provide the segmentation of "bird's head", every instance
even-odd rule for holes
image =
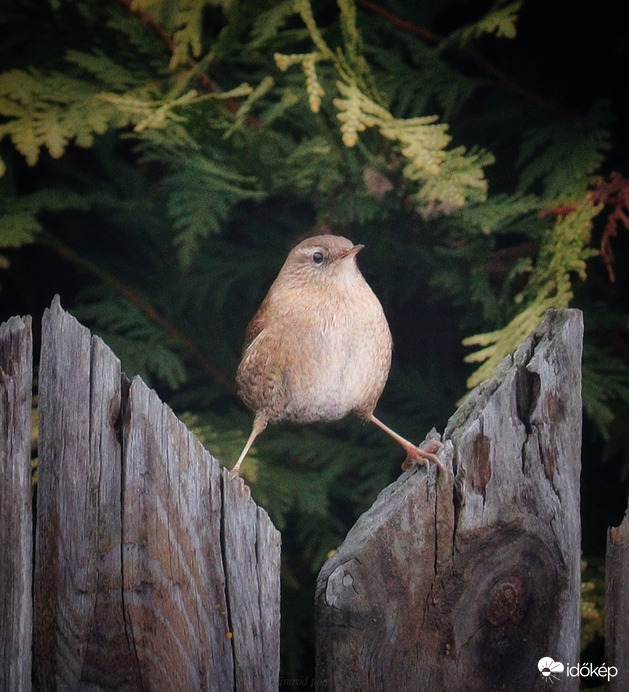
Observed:
[[[334,282],[347,283],[362,279],[356,263],[356,255],[364,246],[360,244],[354,244],[345,237],[327,234],[309,237],[294,247],[290,252],[278,276],[297,283],[317,284]]]

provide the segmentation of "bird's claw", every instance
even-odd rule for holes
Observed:
[[[250,491],[244,480],[237,469],[233,469],[228,472],[228,476],[231,481],[238,481],[240,495],[243,496],[245,495]]]
[[[401,467],[403,470],[407,470],[414,464],[419,464],[427,466],[429,462],[436,464],[439,469],[445,474],[446,468],[435,454],[439,449],[443,448],[443,444],[438,440],[431,440],[424,450],[412,445],[407,448],[407,455]]]

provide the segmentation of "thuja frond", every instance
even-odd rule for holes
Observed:
[[[70,142],[85,148],[92,147],[95,135],[102,134],[110,128],[122,128],[133,124],[137,132],[149,128],[163,127],[171,121],[182,119],[174,110],[191,103],[198,97],[195,91],[165,96],[141,74],[133,73],[100,51],[85,53],[73,50],[66,54],[66,62],[79,70],[81,77],[58,71],[46,73],[33,69],[27,71],[18,69],[0,74],[0,115],[5,119],[0,125],[0,140],[7,135],[31,167],[38,162],[41,149],[45,147],[53,158],[61,158]]]
[[[38,232],[41,231],[41,226],[38,220],[31,213],[25,212],[15,212],[13,213],[0,213],[0,248],[15,248],[35,242]],[[9,264],[8,258],[4,255],[0,253],[0,268],[6,269]]]
[[[314,18],[310,0],[293,0],[294,11],[301,16],[316,50],[310,53],[285,55],[280,53],[273,55],[277,66],[284,71],[293,65],[300,64],[306,77],[306,89],[311,109],[315,112],[319,111],[321,99],[326,93],[319,81],[316,71],[316,63],[320,61],[330,62],[341,79],[348,84],[355,84],[360,90],[376,100],[381,99],[367,63],[363,57],[361,48],[362,44],[361,37],[356,24],[356,9],[353,0],[337,0],[340,11],[339,21],[344,45],[333,50],[325,40]]]
[[[229,136],[245,123],[248,115],[249,115],[254,104],[261,99],[271,90],[274,85],[274,81],[271,76],[264,77],[255,89],[251,88],[248,84],[242,84],[236,89],[232,90],[231,94],[227,97],[225,92],[220,94],[221,98],[237,98],[243,96],[247,97],[235,114],[234,123],[229,129],[225,135],[227,137]],[[210,96],[216,96],[212,93]]]
[[[163,182],[167,197],[167,209],[176,232],[174,240],[182,265],[188,268],[197,250],[199,240],[219,231],[233,206],[246,199],[261,201],[266,195],[255,176],[238,172],[238,159],[230,159],[228,150],[219,146],[223,140],[213,149],[203,149],[190,140],[178,140],[156,131],[146,134],[138,148],[143,162],[166,166],[169,170]]]
[[[310,0],[293,0],[293,5],[294,11],[300,15],[307,29],[311,39],[323,59],[334,61],[335,57],[334,53],[329,47],[324,39],[314,18]]]
[[[244,83],[225,93],[198,94],[194,89],[161,93],[159,87],[141,75],[134,75],[102,52],[86,53],[71,50],[66,57],[66,61],[87,74],[85,79],[60,72],[44,73],[34,69],[27,71],[18,69],[0,74],[0,115],[4,120],[0,125],[0,140],[7,135],[30,166],[34,166],[39,158],[41,149],[45,147],[53,158],[61,158],[70,142],[82,147],[92,147],[95,136],[113,128],[132,126],[137,133],[150,129],[162,129],[173,123],[184,122],[183,110],[204,100],[249,97],[243,108],[242,118],[246,116],[246,109],[269,88],[269,80],[263,81],[256,91]]]
[[[162,129],[172,122],[183,122],[186,118],[175,112],[176,108],[191,105],[198,97],[196,90],[191,90],[180,96],[168,98],[160,98],[144,89],[123,94],[107,93],[100,94],[99,98],[104,102],[112,105],[118,113],[124,114],[129,122],[134,124],[134,131],[140,133],[147,129]]]
[[[437,103],[442,111],[441,116],[445,121],[464,111],[469,100],[479,89],[489,84],[489,80],[474,74],[462,73],[454,68],[439,49],[416,40],[411,36],[400,35],[402,49],[396,52],[372,42],[368,47],[370,60],[378,74],[378,84],[386,93],[390,104],[389,108],[400,117],[407,117],[411,114],[425,112]]]
[[[547,309],[567,307],[573,298],[571,280],[574,273],[581,280],[585,279],[587,259],[597,254],[589,245],[593,218],[602,208],[586,200],[564,217],[560,217],[549,231],[542,244],[536,264],[525,289],[515,297],[515,302],[524,306],[511,321],[500,330],[468,337],[462,342],[467,346],[479,346],[483,348],[466,357],[466,362],[483,363],[469,378],[467,384],[472,387],[490,377],[496,365],[508,354],[514,351],[530,332],[537,327]]]
[[[277,3],[272,7],[256,16],[252,24],[251,34],[252,40],[249,45],[250,48],[256,49],[268,43],[271,39],[275,37],[286,23],[289,17],[294,14],[293,0],[284,0]]]
[[[174,16],[173,23],[177,28],[173,35],[175,46],[170,62],[170,68],[174,69],[183,62],[191,55],[197,58],[202,54],[202,28],[203,12],[206,6],[219,4],[215,1],[209,0],[180,0],[176,5],[176,11]]]
[[[180,355],[169,341],[163,330],[149,319],[136,305],[122,297],[111,293],[106,287],[83,291],[79,304],[72,310],[78,319],[88,321],[94,329],[120,358],[125,371],[130,377],[138,374],[149,384],[157,380],[176,390],[187,378],[186,371]]]
[[[418,189],[412,196],[419,205],[443,205],[450,208],[460,207],[468,200],[485,200],[487,189],[483,168],[493,162],[492,154],[478,149],[469,152],[462,146],[447,150],[451,141],[447,124],[437,122],[439,117],[434,115],[404,119],[395,118],[383,103],[382,95],[373,85],[368,67],[359,51],[361,42],[355,19],[355,6],[351,0],[338,0],[341,11],[340,21],[344,42],[344,49],[333,52],[325,41],[314,19],[309,0],[296,0],[295,7],[302,17],[317,50],[311,53],[287,55],[275,54],[275,61],[280,69],[285,70],[294,65],[300,65],[306,76],[306,89],[311,109],[315,113],[319,111],[325,92],[317,76],[316,63],[325,60],[333,63],[339,78],[336,84],[339,94],[333,101],[341,127],[342,140],[346,147],[356,146],[360,132],[375,127],[383,137],[399,148],[404,157],[403,176],[417,185]]]
[[[45,74],[33,69],[27,71],[17,69],[0,74],[0,114],[5,120],[0,125],[0,139],[8,135],[30,166],[37,164],[41,147],[46,147],[53,158],[60,158],[71,139],[80,147],[92,146],[94,134],[104,133],[113,121],[121,127],[124,123],[124,119],[113,105],[103,102],[99,97],[100,89],[92,84],[58,72]]]
[[[626,362],[617,357],[611,350],[586,342],[584,349],[584,362],[582,384],[582,392],[584,409],[589,418],[593,421],[601,434],[602,438],[607,441],[611,438],[613,424],[617,420],[621,405],[625,410],[629,410],[629,367]]]
[[[422,168],[417,168],[415,160],[411,161],[407,166],[423,184],[414,196],[417,201],[431,205],[437,203],[447,208],[454,208],[461,207],[468,201],[480,202],[485,200],[487,196],[487,183],[483,168],[495,162],[492,154],[479,148],[475,147],[468,151],[461,146],[445,152],[444,160],[436,175],[427,175]],[[405,176],[409,176],[405,168]]]
[[[43,212],[52,212],[70,209],[79,210],[86,210],[96,201],[103,196],[100,191],[85,195],[81,195],[67,190],[60,191],[53,188],[43,190],[33,193],[15,196],[7,184],[4,189],[0,189],[0,248],[14,248],[33,243],[38,241],[40,232],[44,230],[38,216]],[[0,256],[0,261],[5,267],[7,263],[6,257]]]
[[[192,57],[197,58],[203,53],[203,26],[204,12],[208,6],[219,7],[227,12],[232,3],[230,0],[167,0],[134,0],[130,3],[134,11],[141,11],[147,13],[172,39],[168,41],[172,52],[169,69],[173,70],[188,61]]]
[[[517,163],[522,169],[520,180],[520,190],[527,191],[533,189],[536,185],[541,184],[546,198],[554,200],[575,201],[581,198],[590,184],[594,181],[594,174],[599,169],[610,146],[610,134],[608,128],[610,117],[607,105],[599,101],[595,103],[584,117],[575,117],[568,121],[556,120],[546,125],[531,129],[524,134],[523,141]]]
[[[450,226],[457,229],[462,237],[469,237],[477,235],[490,235],[498,232],[502,234],[513,232],[522,233],[523,225],[527,219],[533,219],[536,225],[541,225],[538,214],[540,202],[535,195],[518,195],[494,194],[483,204],[468,204],[465,209],[453,212],[449,217]],[[526,231],[532,232],[527,224]]]
[[[448,38],[448,42],[457,42],[463,45],[483,35],[494,34],[498,38],[514,39],[517,33],[516,24],[523,0],[517,0],[513,2],[507,2],[503,0],[498,0],[486,14],[479,20],[452,33]]]
[[[276,65],[280,70],[285,71],[290,67],[297,64],[301,65],[303,71],[306,78],[306,91],[310,108],[313,113],[318,113],[321,106],[321,100],[326,94],[325,90],[319,80],[316,69],[316,63],[324,58],[322,54],[318,52],[312,52],[313,53],[284,55],[285,54],[275,53],[274,58]]]
[[[100,84],[108,86],[117,90],[124,90],[132,88],[138,84],[138,77],[105,54],[102,50],[94,49],[93,53],[87,53],[74,50],[67,51],[66,56],[66,61],[71,64],[75,65],[94,77]]]
[[[494,159],[490,153],[477,149],[467,152],[463,146],[450,150],[446,149],[451,140],[446,124],[437,122],[438,116],[428,116],[404,119],[394,118],[387,109],[374,102],[361,92],[356,85],[338,82],[337,87],[344,98],[335,98],[334,103],[339,112],[337,116],[342,123],[341,129],[344,144],[350,148],[356,144],[359,133],[370,127],[376,127],[382,136],[398,145],[405,158],[403,173],[406,178],[419,184],[419,190],[412,196],[421,204],[432,204],[439,203],[453,207],[461,207],[468,198],[479,202],[486,198],[487,185],[482,168],[492,163]]]
[[[387,128],[394,119],[387,109],[381,106],[362,93],[358,86],[353,83],[348,84],[340,81],[336,85],[342,98],[334,98],[334,104],[338,112],[337,117],[342,124],[341,129],[343,143],[348,147],[354,147],[358,140],[358,133],[375,126],[379,127],[381,131]],[[415,120],[421,120],[423,125],[430,125],[436,118],[432,116]],[[430,139],[434,142],[434,136]]]

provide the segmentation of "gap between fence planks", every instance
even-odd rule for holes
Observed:
[[[579,660],[580,604],[580,525],[579,492],[581,430],[581,374],[582,316],[577,309],[548,312],[543,324],[498,368],[492,379],[476,388],[450,420],[444,434],[443,462],[456,472],[454,477],[415,467],[382,492],[373,507],[358,520],[337,552],[326,562],[318,578],[316,597],[317,639],[317,686],[327,690],[422,690],[427,692],[460,689],[484,691],[491,689],[545,689],[537,664],[543,656],[574,664]],[[552,689],[577,690],[579,680],[563,677]]]
[[[31,689],[32,580],[32,521],[30,452],[31,430],[32,366],[32,337],[30,317],[14,317],[0,326],[0,584],[0,690],[19,691]]]
[[[268,516],[252,500],[175,416],[138,377],[129,383],[120,371],[120,362],[102,342],[62,309],[57,297],[43,318],[39,394],[40,426],[34,591],[34,683],[37,690],[80,689],[169,690],[276,690],[279,673],[279,593],[280,539]]]

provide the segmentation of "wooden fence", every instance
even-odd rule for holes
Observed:
[[[0,691],[38,690],[265,691],[278,689],[280,537],[267,515],[139,378],[128,382],[112,352],[62,309],[57,298],[43,317],[39,384],[39,477],[34,514],[31,501],[30,446],[32,371],[31,318],[12,318],[0,328]],[[581,421],[580,376],[582,325],[578,310],[550,312],[543,323],[452,416],[443,436],[442,459],[454,475],[438,475],[435,469],[412,468],[382,492],[320,572],[315,600],[317,679],[291,681],[323,690],[471,690],[499,690],[578,689],[580,680],[565,671],[546,677],[537,668],[542,657],[573,666],[579,663],[580,601],[580,525],[579,492]],[[619,667],[608,689],[629,690],[629,519],[608,535],[606,665]]]
[[[2,565],[2,654],[5,665],[0,671],[0,688],[11,692],[31,689],[31,624],[32,620],[32,687],[37,690],[275,690],[279,674],[279,598],[280,536],[264,510],[260,509],[174,415],[138,377],[129,383],[121,373],[120,362],[102,342],[63,311],[57,298],[43,318],[39,389],[39,456],[33,581],[31,602],[30,398],[32,384],[30,370],[30,319],[13,319],[3,327],[0,366],[2,375],[0,432],[7,448],[2,450],[2,536],[8,563]]]

